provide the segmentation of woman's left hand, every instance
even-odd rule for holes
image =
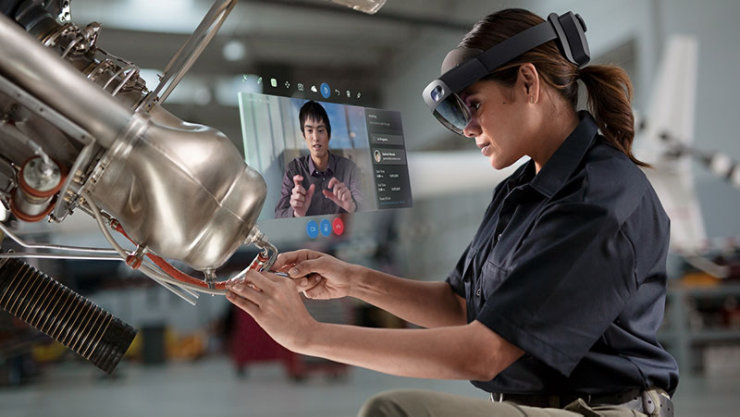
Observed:
[[[317,323],[309,314],[300,296],[293,279],[272,274],[253,271],[248,271],[243,280],[228,282],[226,286],[227,290],[226,298],[232,303],[246,312],[278,343],[290,350],[297,351],[306,345],[314,327]]]

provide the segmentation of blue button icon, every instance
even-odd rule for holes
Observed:
[[[306,227],[306,231],[309,237],[309,238],[314,239],[318,237],[319,233],[319,227],[318,223],[314,220],[311,220],[307,222]]]
[[[332,231],[332,227],[331,222],[327,219],[323,219],[320,223],[320,230],[322,235],[327,236],[327,237],[331,235]]]
[[[325,98],[329,98],[331,95],[331,89],[328,83],[323,83],[320,85],[320,89],[321,95]]]

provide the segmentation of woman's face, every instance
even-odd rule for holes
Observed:
[[[518,81],[513,87],[506,87],[495,81],[483,80],[477,82],[466,89],[461,97],[471,111],[471,119],[464,131],[465,136],[475,139],[476,145],[481,149],[481,153],[490,160],[492,167],[496,169],[501,169],[511,165],[525,155],[529,154],[533,128],[531,106],[528,106],[528,97]]]

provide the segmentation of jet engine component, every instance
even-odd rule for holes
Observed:
[[[259,173],[245,164],[234,145],[223,133],[211,127],[185,122],[161,106],[223,23],[237,1],[216,0],[197,29],[164,69],[159,85],[150,90],[139,75],[139,67],[96,46],[101,25],[94,22],[82,28],[70,22],[68,0],[2,0],[0,6],[0,194],[0,203],[20,220],[61,222],[77,209],[94,217],[110,248],[87,248],[26,242],[9,227],[0,222],[0,233],[24,248],[18,252],[0,251],[0,306],[63,343],[104,370],[112,371],[133,336],[132,329],[49,277],[14,258],[117,259],[138,270],[194,305],[199,293],[224,294],[226,279],[219,279],[216,271],[243,245],[253,244],[262,250],[254,261],[234,277],[242,276],[250,269],[270,269],[278,251],[255,226],[265,198],[267,186]],[[169,260],[177,260],[202,273],[202,277],[191,277],[173,267]],[[132,242],[132,249],[125,248],[112,237],[112,230],[125,236]]]

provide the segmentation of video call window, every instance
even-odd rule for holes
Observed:
[[[267,184],[267,195],[260,219],[312,216],[371,211],[381,209],[411,207],[412,201],[400,112],[246,92],[240,92],[239,103],[246,162],[262,174]],[[303,207],[294,207],[290,201],[298,189],[303,199]]]

